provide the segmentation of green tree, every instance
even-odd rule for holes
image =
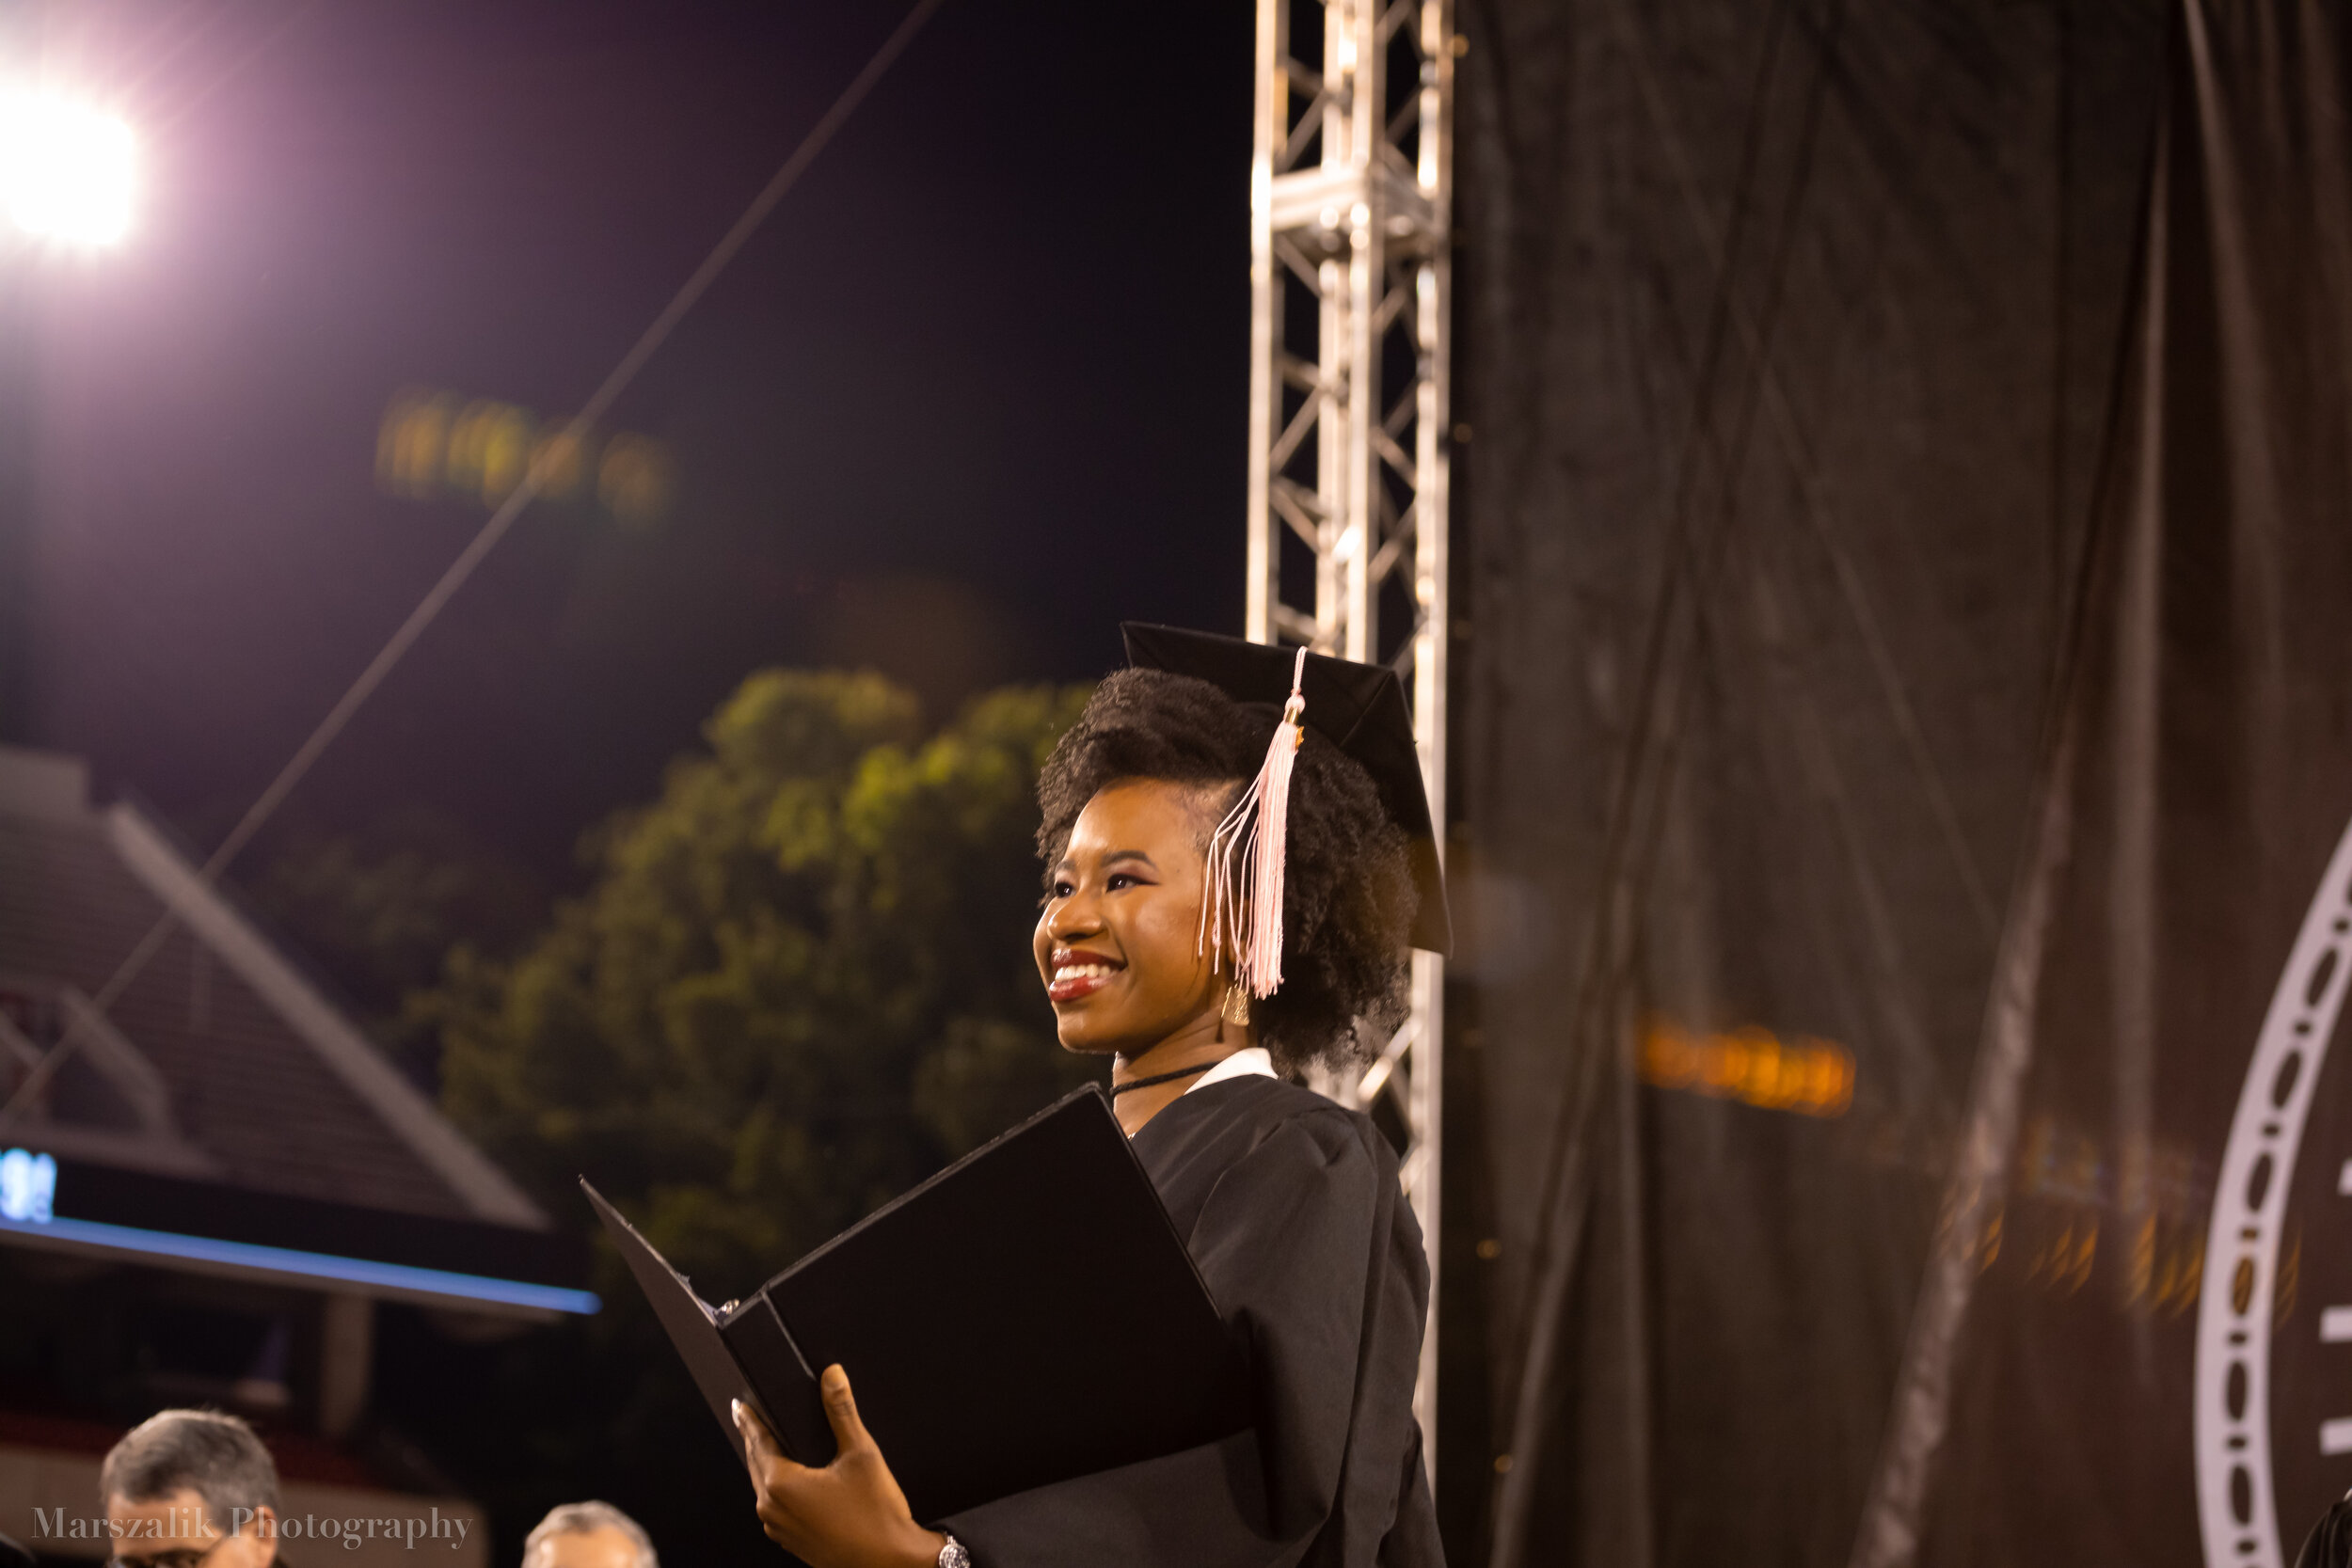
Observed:
[[[1039,885],[1033,848],[1036,771],[1084,700],[1084,689],[1009,689],[983,697],[926,738],[913,696],[876,675],[768,671],[750,677],[706,725],[707,750],[674,762],[656,803],[614,818],[591,841],[595,880],[515,962],[499,964],[459,948],[433,1006],[441,1027],[444,1101],[454,1118],[563,1214],[580,1211],[574,1178],[584,1172],[644,1221],[650,1236],[684,1266],[736,1286],[755,1280],[1087,1075],[1057,1048],[1027,946]]]

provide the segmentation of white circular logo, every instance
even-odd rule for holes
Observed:
[[[2287,1521],[2296,1542],[2331,1497],[2320,1462],[2352,1453],[2352,1409],[2328,1410],[2314,1377],[2320,1347],[2345,1344],[2352,1357],[2352,1306],[2322,1305],[2314,1340],[2293,1307],[2303,1269],[2300,1244],[2284,1245],[2291,1196],[2345,1201],[2342,1223],[2352,1224],[2352,1161],[2298,1175],[2297,1159],[2352,969],[2352,826],[2346,826],[2309,908],[2268,1008],[2243,1084],[2219,1168],[2207,1235],[2194,1357],[2194,1437],[2199,1514],[2206,1568],[2283,1568],[2277,1496],[2283,1491],[2312,1516]]]

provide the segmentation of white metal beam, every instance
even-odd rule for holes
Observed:
[[[1452,92],[1455,48],[1451,0],[1259,0],[1252,197],[1252,299],[1247,635],[1261,642],[1288,641],[1398,668],[1409,695],[1434,822],[1444,832],[1447,655]],[[1414,955],[1410,1015],[1387,1053],[1356,1080],[1327,1085],[1344,1103],[1366,1103],[1388,1091],[1408,1132],[1402,1173],[1435,1269],[1438,1260],[1443,961]],[[1416,1402],[1427,1454],[1435,1454],[1437,1309],[1434,1288]]]

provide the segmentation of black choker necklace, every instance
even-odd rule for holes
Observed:
[[[1152,1086],[1186,1077],[1199,1075],[1210,1071],[1216,1063],[1204,1066],[1179,1069],[1111,1085],[1108,1091],[1113,1098],[1124,1093]]]

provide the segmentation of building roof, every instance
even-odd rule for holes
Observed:
[[[344,1012],[246,915],[211,885],[157,825],[130,803],[90,804],[86,766],[73,759],[0,747],[0,1100],[43,1045],[23,1022],[36,1013],[83,1038],[74,1068],[56,1080],[46,1111],[0,1128],[0,1144],[38,1141],[61,1158],[263,1193],[430,1217],[546,1229],[546,1215],[377,1051]],[[179,924],[102,1021],[88,1002],[168,911]]]

